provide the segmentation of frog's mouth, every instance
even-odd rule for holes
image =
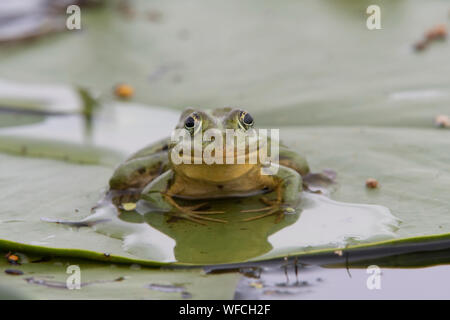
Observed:
[[[183,164],[212,165],[230,165],[243,164],[256,165],[261,163],[261,159],[267,159],[267,142],[259,140],[255,140],[248,143],[233,145],[235,144],[228,145],[224,144],[219,147],[212,142],[203,142],[199,147],[186,146],[186,149],[181,151],[180,155],[180,159]],[[190,154],[185,150],[191,150]]]
[[[213,151],[206,153],[205,152],[201,153],[199,150],[198,154],[202,154],[201,156],[189,156],[186,160],[190,159],[190,164],[213,165],[231,165],[244,164],[255,165],[260,164],[260,160],[259,155],[260,154],[259,150],[253,150],[250,152],[247,150],[243,152],[234,151],[228,152],[225,150],[218,151],[220,152]]]
[[[182,163],[174,166],[174,170],[186,177],[211,183],[223,184],[240,178],[244,176],[256,168],[260,168],[259,149],[246,148],[243,152],[239,153],[236,149],[231,154],[233,159],[227,159],[226,154],[226,149],[222,149],[219,155],[211,151],[209,156],[205,156],[205,151],[203,148],[203,156],[199,156],[197,157],[188,155],[188,159]]]

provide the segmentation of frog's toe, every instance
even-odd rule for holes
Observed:
[[[219,212],[212,212],[214,213],[207,212],[203,213],[203,212],[192,211],[187,209],[185,210],[181,210],[173,213],[173,215],[177,217],[186,219],[200,224],[205,225],[204,221],[209,221],[221,223],[227,223],[227,221],[225,220],[214,218],[206,217],[202,215],[207,214],[214,214]]]
[[[224,211],[199,211],[196,210],[192,211],[192,212],[199,215],[207,215],[218,214],[222,214],[226,212]]]
[[[216,211],[208,210],[197,210],[200,209],[209,209],[207,208],[211,205],[207,202],[206,202],[191,206],[183,206],[183,208],[188,210],[192,212],[193,213],[202,215],[215,214],[222,214],[226,212],[224,211],[220,211],[214,210]]]
[[[280,203],[279,202],[277,199],[273,200],[268,199],[268,198],[263,196],[263,197],[260,198],[260,201],[265,204],[269,206],[272,206]]]
[[[209,203],[208,202],[204,202],[196,205],[190,206],[184,206],[184,208],[194,211],[202,208],[204,209],[208,207],[209,205]]]
[[[268,206],[266,207],[254,209],[241,210],[240,212],[243,213],[245,213],[260,212],[272,210],[273,208],[272,206]]]
[[[261,212],[266,211],[270,211],[274,209],[275,208],[277,208],[281,210],[281,201],[277,199],[271,200],[265,197],[261,197],[259,200],[266,205],[265,207],[254,209],[241,210],[240,212],[244,213]]]
[[[178,213],[180,214],[172,214],[172,216],[177,218],[180,219],[185,219],[192,222],[202,225],[208,225],[200,220],[196,219],[190,215],[184,214]]]
[[[278,212],[280,212],[281,208],[279,207],[266,207],[268,208],[263,208],[263,210],[265,209],[269,209],[269,211],[268,212],[261,215],[244,219],[241,221],[245,221],[246,222],[255,220],[263,218],[274,214]],[[258,211],[262,211],[261,209]],[[251,211],[246,211],[249,212]]]
[[[227,221],[226,220],[214,218],[206,217],[196,212],[195,213],[191,213],[190,215],[198,219],[203,220],[216,222],[223,223],[227,223]]]
[[[243,210],[240,212],[244,213],[263,212],[267,211],[267,212],[257,216],[244,219],[241,221],[251,221],[266,217],[272,215],[279,213],[279,216],[283,217],[285,209],[283,204],[282,203],[279,199],[271,200],[268,199],[264,197],[261,197],[261,201],[267,205],[266,207],[254,209]]]
[[[203,203],[192,206],[182,206],[177,203],[170,195],[166,194],[164,195],[167,200],[172,206],[174,211],[173,210],[172,214],[180,218],[184,218],[191,221],[203,224],[202,220],[223,223],[227,223],[227,221],[221,219],[206,217],[202,215],[214,214],[225,213],[222,211],[197,211],[194,209],[203,208],[208,203]]]

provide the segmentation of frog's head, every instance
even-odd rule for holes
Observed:
[[[233,180],[242,176],[259,164],[258,151],[262,144],[258,142],[256,132],[253,128],[254,122],[253,118],[246,110],[227,108],[204,111],[188,108],[181,115],[176,129],[186,137],[180,142],[186,146],[187,151],[190,146],[191,153],[187,155],[183,154],[184,158],[190,160],[191,164],[186,163],[176,164],[171,160],[172,166],[176,172],[191,178],[220,183]],[[176,145],[177,147],[176,153],[180,150],[181,146],[179,141],[173,141],[170,146],[170,159]],[[226,160],[230,156],[234,157],[232,162]],[[216,162],[218,158],[222,158],[222,164]],[[230,143],[230,139],[234,141],[234,147]],[[211,163],[212,158],[215,163]]]

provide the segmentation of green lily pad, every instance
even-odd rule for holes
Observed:
[[[143,268],[138,265],[128,265],[101,264],[74,259],[50,259],[39,257],[25,256],[20,265],[9,265],[5,259],[0,259],[0,282],[9,285],[0,287],[0,297],[7,299],[102,299],[106,297],[110,299],[188,299],[233,299],[234,289],[241,275],[232,272],[211,276],[198,269],[181,270]],[[80,289],[67,289],[67,278],[73,274],[67,272],[69,266],[78,266],[80,273]]]
[[[4,240],[0,242],[5,250],[19,250],[56,255],[82,257],[96,260],[143,264],[156,266],[169,263],[197,265],[245,262],[279,258],[286,256],[333,252],[337,250],[381,246],[386,248],[385,254],[389,255],[389,248],[404,239],[440,235],[447,237],[450,232],[450,223],[446,218],[448,203],[446,190],[450,187],[450,180],[446,168],[450,162],[448,156],[440,150],[446,146],[450,132],[436,129],[354,128],[281,128],[285,143],[307,156],[315,171],[330,167],[338,172],[338,185],[331,197],[342,202],[334,202],[321,195],[305,194],[296,214],[288,215],[278,223],[275,216],[247,223],[242,222],[243,215],[240,210],[259,206],[257,199],[247,199],[234,202],[213,202],[213,208],[226,209],[227,213],[217,217],[231,220],[227,225],[213,224],[203,226],[184,221],[167,222],[169,217],[160,213],[139,214],[131,212],[122,213],[118,220],[116,210],[89,216],[90,208],[101,198],[113,169],[99,162],[83,165],[52,160],[1,155],[2,162],[13,168],[4,177],[2,188],[9,189],[2,196],[4,214],[0,226]],[[73,221],[83,221],[94,228],[75,229],[42,221],[43,217]],[[370,190],[365,187],[367,177],[376,177],[381,185],[378,189]],[[38,198],[52,199],[35,206]],[[436,184],[433,189],[428,190],[432,180]],[[28,230],[25,235],[14,230]],[[412,137],[417,137],[414,144],[410,143]]]
[[[448,42],[434,43],[423,52],[414,52],[413,45],[435,24],[448,22],[448,3],[441,1],[341,1],[317,0],[276,2],[264,1],[214,1],[205,2],[130,1],[131,11],[125,11],[113,0],[98,8],[82,8],[82,31],[67,31],[0,49],[0,79],[0,119],[0,251],[23,252],[30,256],[52,257],[51,262],[26,263],[17,268],[25,272],[23,277],[2,273],[0,295],[28,298],[76,298],[123,297],[126,288],[130,298],[182,298],[182,289],[190,292],[193,298],[231,298],[237,274],[206,277],[199,271],[130,269],[131,264],[155,267],[266,261],[290,256],[290,261],[339,266],[377,264],[381,266],[423,266],[449,262],[450,231],[448,190],[450,186],[448,146],[450,131],[432,127],[435,115],[450,113]],[[316,211],[304,206],[278,223],[272,216],[245,226],[240,220],[239,209],[260,206],[254,198],[238,203],[214,203],[216,207],[228,207],[231,211],[221,217],[231,219],[228,225],[209,224],[205,227],[178,220],[168,224],[166,215],[129,212],[89,227],[78,228],[41,221],[42,217],[74,221],[88,221],[99,217],[90,215],[90,210],[102,196],[114,167],[133,151],[170,133],[176,120],[178,110],[187,106],[206,107],[241,106],[249,110],[260,127],[279,128],[286,144],[305,155],[315,173],[329,167],[339,174],[329,199],[315,195],[305,195],[303,205],[320,198],[320,205],[328,204],[345,210]],[[91,123],[76,115],[85,112],[75,90],[69,89],[71,99],[59,99],[55,84],[87,88],[99,94],[104,108],[96,109]],[[66,262],[80,265],[90,284],[75,292],[38,285],[49,274],[58,282],[64,282]],[[127,82],[136,90],[131,103],[111,104],[113,86]],[[369,31],[365,25],[367,5],[380,4],[382,12],[382,30]],[[377,178],[380,188],[371,190],[365,187],[366,178]],[[361,210],[345,215],[346,207]],[[1,270],[12,267],[0,261]],[[16,85],[25,90],[19,95]],[[110,282],[125,276],[125,281]],[[170,287],[176,292],[162,292]],[[31,276],[37,281],[24,281]]]
[[[25,125],[42,122],[44,118],[43,116],[36,115],[22,114],[2,112],[0,119],[0,128],[5,127],[16,126],[21,125]]]

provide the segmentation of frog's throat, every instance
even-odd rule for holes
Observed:
[[[181,164],[174,167],[174,171],[175,171],[182,176],[192,180],[201,181],[218,184],[236,180],[245,176],[251,171],[260,166],[256,164],[232,164],[234,165],[224,164],[198,165],[194,164]]]

